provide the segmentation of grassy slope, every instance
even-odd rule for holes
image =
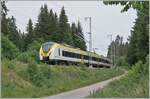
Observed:
[[[144,75],[142,74],[136,73],[131,70],[128,75],[124,77],[117,81],[113,82],[108,86],[101,91],[98,91],[94,94],[88,97],[99,98],[116,98],[114,97],[120,98],[118,97],[123,98],[144,98],[149,97],[149,92],[148,88],[149,90],[148,81],[149,83],[148,78],[148,74]]]
[[[77,88],[94,83],[100,81],[111,78],[114,76],[116,76],[121,74],[124,72],[121,70],[103,69],[93,69],[93,70],[85,68],[77,67],[73,66],[63,67],[65,66],[60,66],[50,67],[51,72],[50,77],[49,79],[45,79],[45,81],[43,81],[43,85],[45,86],[39,87],[35,86],[32,82],[28,80],[26,71],[28,65],[21,62],[16,61],[10,64],[10,62],[4,61],[6,62],[2,62],[2,97],[43,97],[58,93],[73,89]],[[12,69],[8,68],[8,65],[10,65],[13,64],[14,66],[14,68]],[[38,65],[38,68],[47,66],[48,65],[40,64],[42,65]]]

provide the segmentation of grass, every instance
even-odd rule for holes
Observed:
[[[103,91],[98,91],[92,95],[88,97],[93,98],[148,98],[149,96],[149,89],[148,72],[144,73],[141,69],[145,67],[149,67],[148,66],[141,64],[137,64],[133,69],[129,71],[128,75],[124,77],[119,80],[113,82],[102,90]],[[147,72],[148,68],[147,69],[145,68],[145,69]],[[139,65],[141,66],[138,66]],[[138,68],[139,67],[141,68]]]
[[[27,72],[29,64],[21,62],[15,60],[13,61],[5,60],[3,61],[2,62],[2,97],[9,98],[7,97],[20,98],[24,98],[31,97],[29,98],[40,97],[44,97],[70,90],[74,89],[94,83],[108,79],[121,74],[123,73],[123,70],[119,69],[110,69],[106,68],[96,69],[91,69],[83,67],[71,66],[55,66],[51,67],[46,64],[39,64],[37,65],[39,78],[35,81],[40,83],[40,86],[38,86],[31,80],[30,79],[29,73]]]

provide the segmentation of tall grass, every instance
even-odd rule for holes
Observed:
[[[30,98],[37,97],[44,97],[58,93],[77,88],[91,84],[97,82],[108,79],[121,74],[123,73],[123,70],[119,69],[118,70],[114,69],[109,69],[105,68],[101,69],[92,69],[73,66],[66,66],[68,67],[62,66],[56,66],[50,67],[49,65],[45,64],[28,63],[23,63],[15,60],[15,64],[14,62],[13,67],[14,65],[13,69],[9,68],[8,65],[10,64],[7,64],[8,60],[2,62],[2,97],[15,97],[13,98],[20,97],[32,97]],[[9,75],[10,71],[12,72],[11,76]],[[34,70],[35,70],[34,73],[30,73]],[[10,78],[12,79],[10,82]],[[12,62],[14,61],[9,61]]]
[[[113,82],[108,86],[101,91],[96,92],[96,93],[88,97],[101,98],[116,98],[114,97],[119,98],[148,98],[149,96],[149,85],[148,87],[149,82],[148,77],[149,79],[148,74],[148,64],[142,64],[142,62],[137,63],[134,67],[133,65],[133,68],[129,71],[128,75],[117,81]]]

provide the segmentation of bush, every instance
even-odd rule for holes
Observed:
[[[51,74],[51,69],[52,68],[48,67],[48,65],[45,65],[40,68],[40,69],[42,72],[44,77],[48,79],[50,78]]]
[[[29,75],[29,80],[35,85],[39,87],[41,87],[43,84],[43,82],[45,79],[42,72],[37,66],[37,65],[34,61],[30,61],[30,63],[28,65],[27,71]]]
[[[37,62],[35,63],[40,63],[39,58],[39,51],[41,44],[39,41],[35,41],[29,45],[28,51],[24,52],[21,53],[16,59],[21,62],[28,63],[30,62],[30,60]]]
[[[101,91],[98,91],[89,97],[96,98],[116,98],[114,97],[119,98],[148,98],[149,95],[147,94],[149,93],[148,88],[148,66],[147,64],[143,64],[142,61],[139,61],[139,62],[132,66],[132,69],[128,71],[128,74],[120,79],[121,80],[117,80],[113,82]]]
[[[6,58],[11,59],[15,58],[18,54],[19,52],[19,50],[8,38],[3,35],[2,36],[2,44],[1,42],[2,46],[1,52],[2,54],[2,58]]]
[[[4,59],[3,58],[2,63],[3,65],[10,69],[14,69],[15,63],[15,61],[14,60]]]
[[[29,46],[28,50],[33,51],[39,51],[40,48],[42,44],[43,40],[39,40],[35,41],[29,45]]]
[[[21,53],[17,58],[17,60],[21,62],[28,63],[32,60],[33,60],[31,57],[30,53],[28,52],[23,52],[25,53]]]
[[[124,66],[128,67],[129,65],[126,60],[124,56],[122,56],[118,58],[116,62],[116,65],[119,66]]]
[[[132,71],[136,74],[142,74],[143,75],[148,74],[148,65],[147,64],[143,64],[142,61],[139,61],[139,62],[135,64],[132,68]]]
[[[39,50],[42,44],[43,40],[39,40],[35,41],[29,45],[28,51],[30,52],[30,56],[38,63],[40,63],[39,58]]]

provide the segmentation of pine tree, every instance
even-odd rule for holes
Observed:
[[[52,42],[53,41],[57,42],[58,38],[57,36],[58,30],[58,21],[57,14],[52,12],[54,11],[51,9],[49,15],[49,29],[48,30],[49,34],[49,38]]]
[[[24,51],[28,49],[29,44],[30,44],[35,40],[35,36],[33,28],[33,24],[31,19],[29,19],[26,30],[27,30],[27,34],[25,34],[27,35],[23,34],[23,39],[21,40],[24,40]]]
[[[75,22],[74,24],[73,22],[71,26],[71,30],[73,41],[73,46],[76,47],[77,47],[77,43],[79,42],[75,41],[78,39],[77,35],[78,37],[77,32],[77,30]]]
[[[137,17],[138,16],[136,20],[135,24],[132,30],[131,31],[131,36],[129,37],[129,41],[128,48],[127,57],[126,57],[130,65],[132,65],[139,61],[140,60],[144,61],[143,62],[147,61],[145,59],[149,52],[148,53],[149,45],[149,30],[148,32],[149,28],[149,1],[133,1],[135,2],[131,1],[104,1],[104,4],[108,5],[108,4],[112,5],[113,4],[118,5],[116,4],[120,4],[124,6],[122,10],[122,12],[129,11],[127,10],[131,8],[136,9],[137,13]]]
[[[111,43],[108,48],[107,57],[111,59],[112,59],[116,66],[117,65],[118,66],[123,65],[128,62],[126,60],[126,58],[125,60],[127,53],[128,45],[127,41],[126,43],[123,43],[123,37],[122,37],[118,35],[117,35],[115,40],[111,42]],[[124,64],[122,64],[123,61]]]
[[[74,23],[72,23],[71,28],[71,32],[73,36],[73,46],[79,48],[83,50],[86,50],[86,44],[84,40],[84,37],[80,23],[79,21],[77,25]]]
[[[2,0],[1,3],[1,9],[2,7],[1,12],[1,18],[2,16],[1,23],[1,30],[4,35],[8,35],[8,30],[9,32],[8,27],[8,19],[6,17],[8,10],[5,3],[5,2],[7,2]]]
[[[61,42],[71,45],[73,45],[72,36],[70,30],[71,32],[70,25],[68,23],[68,19],[65,13],[64,7],[62,7],[61,12],[59,18],[59,37],[58,41]]]
[[[43,8],[43,6],[41,6],[40,12],[38,17],[38,21],[35,27],[35,31],[37,36],[37,38],[42,38],[46,41],[50,40],[49,39],[48,34],[49,36],[48,28],[49,30],[49,20],[48,22],[49,16],[48,9],[46,3]]]
[[[15,18],[13,16],[10,18],[8,18],[8,29],[9,31],[8,36],[11,41],[18,47],[20,46],[20,35],[17,29],[16,22]]]
[[[147,8],[144,9],[137,13],[138,17],[136,20],[135,24],[132,31],[131,30],[131,35],[129,39],[130,42],[128,54],[128,60],[130,64],[134,64],[135,63],[139,60],[143,60],[141,61],[145,62],[145,58],[149,52],[148,53],[149,45],[149,27],[148,29],[149,21],[148,23],[149,19],[149,16],[146,14],[148,14],[148,4],[147,2],[147,6],[145,2],[145,7],[147,7]],[[132,57],[131,55],[132,53]]]
[[[58,22],[58,18],[56,13],[55,12],[54,16],[53,29],[54,29],[53,33],[52,33],[50,38],[51,38],[52,41],[60,43],[61,32],[60,34],[59,30],[59,26],[57,25],[59,25]]]
[[[77,31],[77,35],[81,38],[83,39],[80,39],[80,47],[82,50],[86,50],[86,42],[85,42],[83,33],[81,25],[79,21],[78,20]]]

